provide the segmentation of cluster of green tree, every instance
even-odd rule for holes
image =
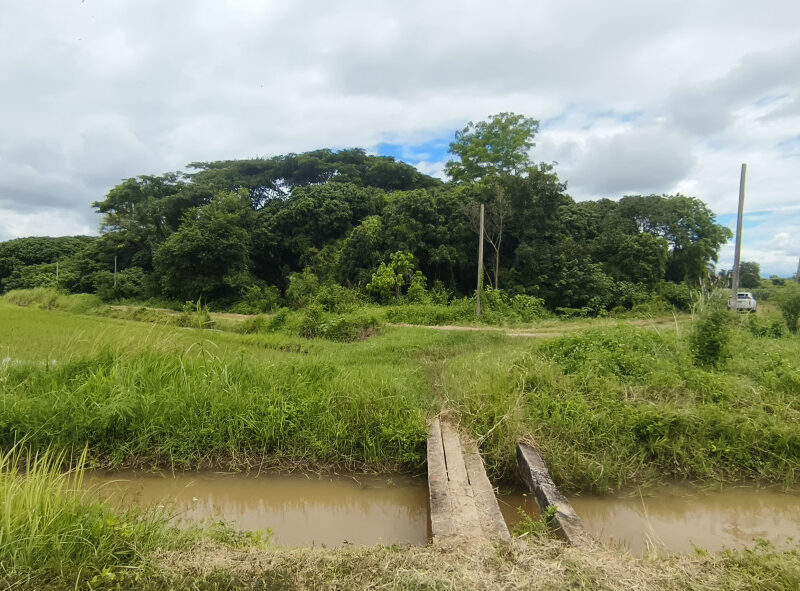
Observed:
[[[452,180],[446,184],[390,157],[369,156],[362,150],[325,150],[267,158],[189,164],[192,171],[126,179],[93,205],[103,218],[100,238],[24,239],[7,243],[0,248],[0,278],[4,290],[40,285],[29,269],[61,260],[67,274],[59,283],[71,291],[96,291],[105,297],[160,297],[233,303],[250,293],[277,300],[299,280],[349,287],[382,302],[437,287],[438,293],[471,294],[475,287],[479,203],[485,204],[487,282],[495,289],[543,298],[548,306],[598,309],[631,305],[664,282],[695,282],[707,278],[720,246],[730,238],[730,230],[715,223],[715,215],[698,199],[681,195],[627,196],[617,200],[574,202],[550,164],[531,162],[530,153],[539,122],[514,113],[502,113],[457,132],[446,169]],[[53,253],[26,257],[12,254],[20,250],[46,250],[45,244],[53,245]],[[113,286],[114,260],[120,270]]]

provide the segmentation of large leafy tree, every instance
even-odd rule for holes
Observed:
[[[760,285],[761,276],[760,275],[760,267],[759,263],[751,261],[742,261],[739,266],[739,283],[740,287],[750,289],[758,288]]]
[[[274,199],[285,199],[290,196],[295,188],[330,183],[340,183],[373,187],[389,191],[434,187],[440,185],[440,181],[417,171],[414,167],[390,157],[367,155],[363,149],[333,150],[323,149],[299,154],[292,153],[275,157],[212,162],[196,162],[188,165],[198,171],[190,175],[194,183],[211,187],[215,190],[236,190],[244,187],[249,190],[254,208],[259,209]]]
[[[455,141],[450,144],[449,151],[458,158],[447,162],[444,170],[455,182],[462,183],[479,182],[491,177],[502,175],[521,175],[531,166],[530,151],[534,145],[534,138],[540,125],[537,120],[513,113],[504,112],[490,116],[489,120],[476,123],[469,122],[466,127],[455,133]]]
[[[461,290],[468,290],[472,281],[469,273],[472,257],[467,254],[472,252],[474,244],[468,221],[462,210],[463,200],[458,192],[452,190],[418,191],[392,193],[381,217],[384,233],[383,243],[388,251],[405,251],[413,254],[423,274],[431,280],[439,279]]]
[[[154,270],[165,296],[186,300],[201,297],[209,299],[221,299],[233,297],[252,282],[251,267],[251,242],[252,212],[246,192],[218,194],[209,204],[187,211],[179,229],[168,237],[154,254]]]

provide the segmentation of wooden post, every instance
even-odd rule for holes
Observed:
[[[737,301],[737,297],[739,284],[739,271],[742,227],[743,215],[743,208],[745,187],[746,165],[744,162],[741,166],[738,209],[736,237],[735,238],[735,247],[733,269],[732,287],[730,304],[735,307]]]
[[[481,312],[481,294],[483,282],[483,261],[484,239],[484,204],[481,202],[480,209],[479,252],[478,257],[478,276],[477,285],[476,308],[476,316],[480,318]]]

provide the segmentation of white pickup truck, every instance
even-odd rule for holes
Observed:
[[[748,311],[752,313],[755,313],[757,309],[757,301],[753,296],[751,292],[738,292],[736,298],[731,297],[728,302],[728,309],[743,311]]]

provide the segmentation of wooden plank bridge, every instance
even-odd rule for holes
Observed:
[[[486,542],[507,541],[511,538],[475,442],[459,433],[450,423],[437,417],[430,423],[427,452],[431,528],[434,545],[457,541]],[[557,534],[572,545],[591,545],[593,541],[568,501],[558,490],[536,448],[520,442],[517,446],[517,458],[520,475],[537,502],[542,515],[549,515],[549,522]]]

